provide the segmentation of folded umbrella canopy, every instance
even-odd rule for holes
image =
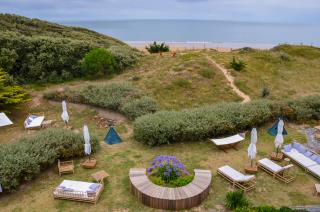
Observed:
[[[90,156],[91,152],[90,136],[89,131],[87,125],[84,125],[83,130],[83,135],[85,143],[84,144],[84,150],[86,155]],[[89,158],[90,160],[90,157]]]
[[[253,160],[255,159],[257,151],[256,149],[257,137],[257,132],[256,128],[253,128],[251,132],[251,142],[247,150],[248,152],[248,156],[251,161],[251,166],[253,166]]]
[[[62,111],[61,117],[66,124],[69,122],[69,116],[67,110],[67,105],[65,101],[62,101],[62,107],[63,113]]]

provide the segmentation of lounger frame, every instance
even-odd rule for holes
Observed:
[[[274,171],[269,169],[268,167],[264,166],[264,164],[259,163],[259,160],[258,162],[258,167],[263,170],[269,174],[273,176],[273,178],[275,178],[287,184],[293,181],[294,181],[295,177],[291,175],[289,175],[286,171],[286,170],[281,171],[277,173],[278,172],[274,172]]]
[[[71,191],[73,192],[68,191],[64,191],[60,189],[56,188],[53,193],[54,199],[59,199],[75,201],[84,202],[89,203],[96,204],[99,199],[104,188],[104,185],[99,183],[99,188],[94,194],[94,196],[92,196],[88,197],[87,192]]]
[[[245,192],[247,192],[251,190],[255,189],[255,183],[256,185],[255,178],[254,178],[251,180],[247,182],[237,182],[233,180],[233,179],[226,175],[218,169],[217,173],[228,181],[232,184],[233,188],[236,187],[244,191]]]
[[[291,157],[287,154],[285,153],[287,152],[283,151],[281,152],[283,153],[285,157],[290,158],[290,160],[299,166],[304,169],[305,172],[309,173],[313,176],[318,179],[320,179],[320,176],[319,176],[311,171],[312,170],[307,169],[309,168],[304,166],[303,165]]]

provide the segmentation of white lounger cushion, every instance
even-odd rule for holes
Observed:
[[[320,177],[320,165],[313,165],[315,166],[311,166],[307,168],[308,170],[319,177]]]
[[[297,162],[299,163],[306,168],[311,166],[318,165],[317,162],[314,161],[302,154],[297,151],[297,150],[293,148],[289,151],[291,152],[283,152],[286,154]]]
[[[81,181],[64,180],[63,181],[58,187],[58,188],[62,188],[63,187],[67,189],[70,189],[74,191],[83,192],[89,192],[93,190],[89,187],[94,184],[96,183],[83,182]]]
[[[36,116],[32,116],[28,117],[26,121],[25,122],[25,128],[34,128],[41,127],[41,125],[45,118],[44,116],[34,117]],[[29,119],[30,117],[30,120],[27,120]]]
[[[265,158],[260,160],[257,162],[267,168],[273,172],[277,173],[289,168],[293,167],[293,165],[291,164],[288,165],[283,167],[275,163],[269,159],[267,158]]]
[[[247,182],[255,178],[255,176],[253,175],[245,175],[239,172],[231,167],[227,165],[226,166],[220,167],[218,170],[222,173],[230,178],[234,181],[239,182]]]
[[[211,139],[211,140],[214,144],[218,146],[221,145],[225,145],[237,143],[245,139],[242,136],[238,134],[236,135],[224,138],[218,139]]]
[[[262,165],[272,171],[276,173],[281,171],[285,169],[284,168],[275,163],[269,159],[265,158],[258,161],[258,163]]]

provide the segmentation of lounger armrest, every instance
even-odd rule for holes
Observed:
[[[283,167],[283,170],[285,170],[293,167],[293,164],[289,164],[289,165]]]

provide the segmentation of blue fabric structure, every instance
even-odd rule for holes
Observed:
[[[120,137],[117,133],[113,127],[110,127],[110,128],[106,136],[105,137],[104,141],[106,141],[104,142],[111,145],[113,144],[117,144],[121,143],[121,139]]]
[[[268,128],[268,133],[273,136],[276,137],[278,130],[278,126],[279,118],[278,120],[269,130]],[[288,134],[285,128],[284,127],[283,132],[282,134],[284,135],[288,135]]]

